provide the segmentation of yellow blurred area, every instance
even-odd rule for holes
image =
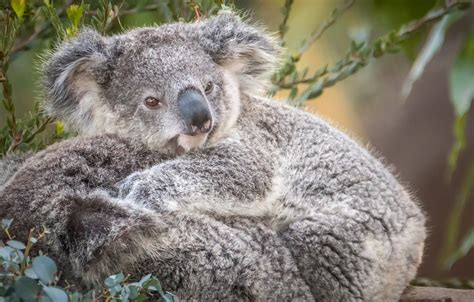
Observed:
[[[350,134],[360,138],[364,136],[363,130],[358,118],[354,110],[353,101],[347,92],[344,85],[336,85],[336,86],[326,89],[321,96],[306,103],[306,111],[322,115],[334,125],[344,131]],[[288,23],[290,30],[285,37],[287,49],[290,53],[299,47],[304,39],[320,26],[321,23],[330,15],[331,11],[340,1],[328,1],[300,0],[294,2],[291,14]],[[304,67],[309,67],[309,74],[328,63],[334,62],[337,58],[330,50],[328,38],[323,37],[311,46],[298,64],[302,71]],[[277,5],[274,0],[265,0],[259,5],[257,14],[261,16],[268,25],[276,27],[281,19],[281,13],[274,8],[283,6],[283,1]],[[286,99],[290,91],[282,91],[276,94],[276,99]],[[302,85],[299,88],[301,92],[306,86]]]

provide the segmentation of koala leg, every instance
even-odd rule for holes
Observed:
[[[420,216],[408,216],[396,217],[401,226],[397,231],[391,227],[388,218],[366,211],[356,210],[351,207],[352,202],[342,203],[335,202],[306,217],[289,224],[287,228],[281,230],[281,235],[286,245],[290,249],[302,275],[305,279],[317,301],[397,301],[404,289],[415,275],[422,256],[424,233],[424,219]]]
[[[120,272],[129,273],[137,279],[149,273],[156,275],[160,280],[164,289],[183,297],[191,296],[199,300],[207,301],[222,300],[295,300],[313,301],[312,294],[302,278],[291,255],[275,232],[261,223],[238,217],[227,218],[219,220],[208,215],[178,212],[162,214],[151,212],[142,208],[125,208],[116,203],[110,202],[106,197],[97,195],[75,201],[75,209],[66,223],[65,234],[61,239],[64,249],[68,252],[73,274],[89,285],[100,284],[106,276]]]

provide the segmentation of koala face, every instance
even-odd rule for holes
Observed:
[[[174,154],[182,153],[214,142],[229,132],[239,115],[240,99],[243,95],[256,94],[263,90],[278,61],[279,50],[276,42],[262,30],[248,25],[231,13],[223,13],[211,19],[192,24],[178,23],[157,27],[135,29],[120,35],[105,37],[90,29],[83,30],[77,37],[61,44],[44,66],[45,107],[50,115],[63,119],[67,125],[82,134],[116,133],[125,136],[139,138],[153,148]]]

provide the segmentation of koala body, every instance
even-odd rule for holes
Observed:
[[[148,272],[156,273],[168,290],[206,300],[218,299],[243,300],[395,301],[415,274],[422,257],[425,234],[425,217],[406,191],[383,165],[351,139],[318,117],[270,100],[257,97],[277,62],[279,50],[275,41],[261,30],[248,25],[228,12],[214,18],[193,24],[180,23],[134,30],[118,36],[102,37],[89,29],[61,46],[46,65],[45,84],[50,115],[59,116],[82,133],[96,136],[78,138],[55,145],[30,158],[0,190],[0,216],[17,219],[16,233],[25,234],[30,227],[46,223],[52,233],[41,248],[55,255],[66,269],[66,276],[89,284],[98,282],[107,274],[123,271],[138,275]]]

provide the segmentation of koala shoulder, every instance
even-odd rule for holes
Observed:
[[[0,187],[7,183],[7,182],[18,170],[27,159],[33,155],[32,153],[28,152],[26,153],[6,155],[0,159]]]

